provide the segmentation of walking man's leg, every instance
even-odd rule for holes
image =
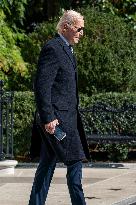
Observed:
[[[50,184],[51,180],[52,179],[56,164],[56,159],[49,164],[45,165],[47,164],[41,162],[39,165],[35,175],[34,183],[33,184],[31,193],[29,203],[29,205],[44,205],[46,200]]]
[[[44,205],[46,200],[50,184],[52,179],[56,164],[56,157],[47,140],[45,138],[45,141],[42,143],[41,152],[39,165],[36,172],[34,180],[30,197],[29,204],[30,205]],[[46,141],[46,144],[45,142]]]
[[[72,162],[72,161],[69,163],[67,163],[67,183],[71,199],[72,205],[86,205],[86,204],[83,191],[82,186],[81,180],[82,178],[82,162],[80,161],[76,162]]]

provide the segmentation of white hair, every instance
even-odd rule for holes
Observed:
[[[57,25],[56,30],[61,33],[63,28],[64,24],[67,23],[70,25],[74,25],[78,20],[83,19],[83,16],[79,13],[73,10],[67,10],[67,12],[66,10],[60,19]]]

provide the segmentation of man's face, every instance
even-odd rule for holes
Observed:
[[[83,35],[84,24],[84,20],[82,19],[80,19],[76,21],[74,25],[69,25],[67,24],[66,28],[67,28],[65,33],[64,35],[70,44],[71,45],[73,45],[79,42],[79,40]]]

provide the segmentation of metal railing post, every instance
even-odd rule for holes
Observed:
[[[2,98],[3,94],[3,84],[4,84],[2,80],[0,80],[0,161],[4,160],[3,145],[3,129],[2,124],[3,126],[2,119],[2,112],[3,102]]]
[[[14,144],[13,137],[13,122],[14,124],[13,117],[13,104],[14,92],[12,92],[11,97],[11,148],[12,146],[11,155],[12,160],[14,158],[13,147],[13,142]]]

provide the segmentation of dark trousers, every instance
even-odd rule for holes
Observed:
[[[42,149],[41,157],[40,162],[35,175],[34,182],[32,188],[31,194],[30,196],[29,205],[44,205],[46,200],[50,184],[50,183],[52,179],[56,164],[56,160],[57,162],[55,155],[50,155],[52,151],[53,150],[48,150],[49,152],[45,154],[45,144],[43,144]],[[81,182],[82,176],[82,162],[80,161],[71,161],[68,163],[66,163],[67,167],[67,176],[66,174],[67,179],[67,183],[71,200],[72,205],[86,205]]]

